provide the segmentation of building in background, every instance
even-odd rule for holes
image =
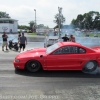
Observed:
[[[0,18],[0,33],[4,32],[9,33],[17,33],[18,31],[18,20],[13,19],[9,18]]]

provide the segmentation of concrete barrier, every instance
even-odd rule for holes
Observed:
[[[38,36],[40,37],[36,36],[38,37],[27,37],[27,41],[30,42],[44,42],[45,38],[46,37],[42,37]]]

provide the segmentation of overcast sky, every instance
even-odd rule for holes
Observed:
[[[54,20],[54,16],[58,13],[58,7],[62,7],[62,13],[65,18],[66,18],[66,22],[63,24],[71,24],[69,23],[73,20],[71,19],[76,19],[76,18],[78,14],[82,14],[86,13],[90,11],[96,11],[100,12],[100,0],[0,0],[0,11],[2,11],[8,13],[9,15],[12,19],[16,19],[18,20],[18,24],[21,25],[29,25],[28,23],[33,20],[34,22],[35,18],[35,13],[34,9],[36,9],[36,18],[37,24],[44,24],[46,26],[50,26],[48,27],[53,28],[56,24],[52,21]]]

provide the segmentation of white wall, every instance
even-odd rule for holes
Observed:
[[[13,26],[14,32],[18,32],[18,22],[16,21],[14,21],[14,25]]]
[[[5,28],[5,32],[10,32],[12,30],[13,33],[17,33],[18,32],[17,28],[18,30],[18,22],[16,21],[15,20],[13,24],[9,23],[0,23],[0,32],[4,32],[4,30]]]
[[[11,29],[12,31],[13,32],[14,32],[14,28],[12,23],[11,25],[9,22],[9,33]]]
[[[5,32],[9,32],[9,23],[0,23],[0,32],[4,32],[4,30],[5,28]]]

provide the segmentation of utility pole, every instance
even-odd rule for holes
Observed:
[[[36,31],[36,9],[34,9],[35,13],[35,33]]]
[[[58,21],[58,29],[59,27],[58,35],[59,37],[58,38],[59,40],[61,36],[60,31],[61,24],[61,20],[62,8],[60,7],[58,7],[59,14],[58,19],[59,23]]]

